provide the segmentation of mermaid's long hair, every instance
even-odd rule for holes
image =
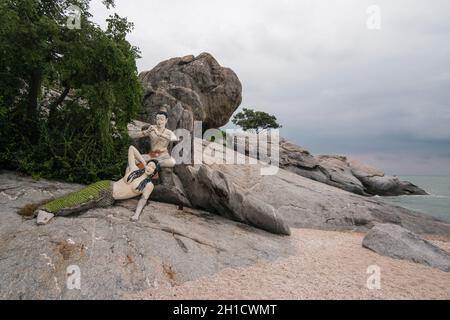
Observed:
[[[151,174],[146,178],[140,182],[136,189],[142,192],[147,184],[151,182],[152,178],[161,171],[161,167],[157,159],[153,159],[149,161],[149,163],[151,162],[155,163],[155,169],[153,173]],[[136,170],[129,174],[128,179],[127,177],[127,182],[131,182],[145,173],[145,168],[141,169]]]

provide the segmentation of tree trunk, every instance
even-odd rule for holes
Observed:
[[[28,127],[30,133],[30,137],[34,137],[36,132],[37,125],[38,103],[38,99],[41,88],[42,82],[42,71],[39,69],[34,69],[31,74],[29,86],[28,101],[27,108],[25,116],[25,122]]]
[[[49,120],[50,126],[53,126],[55,120],[57,107],[64,101],[70,90],[70,88],[71,87],[67,86],[58,98],[52,103],[51,104],[49,108]]]

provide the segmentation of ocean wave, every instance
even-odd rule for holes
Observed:
[[[415,199],[419,198],[424,199],[431,198],[431,199],[435,198],[442,199],[450,199],[450,196],[446,195],[441,195],[429,194],[427,195],[411,195],[391,196],[380,196],[376,195],[373,197],[378,198],[384,198],[393,200],[398,199]]]
[[[424,197],[437,198],[443,198],[447,199],[450,198],[450,196],[446,195],[438,195],[431,194],[427,195],[422,196]]]

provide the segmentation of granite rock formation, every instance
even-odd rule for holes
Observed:
[[[168,129],[173,130],[180,128],[192,131],[194,121],[202,121],[204,129],[221,127],[227,123],[234,112],[240,104],[242,99],[242,86],[237,76],[231,69],[223,67],[208,53],[203,53],[195,57],[191,55],[169,59],[161,62],[151,70],[142,72],[139,76],[145,88],[144,103],[145,114],[140,120],[151,123],[155,114],[163,105],[167,105],[169,117]]]

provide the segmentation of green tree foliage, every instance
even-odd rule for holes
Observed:
[[[236,114],[232,119],[232,123],[241,127],[245,131],[249,130],[254,131],[258,134],[263,131],[269,129],[274,129],[283,127],[277,123],[276,117],[265,112],[255,111],[251,109],[243,108],[243,111]]]
[[[124,168],[128,138],[125,125],[140,112],[142,107],[142,87],[138,79],[136,61],[140,52],[126,40],[126,36],[133,28],[133,24],[115,14],[107,19],[108,27],[104,30],[90,20],[89,0],[1,0],[0,5],[0,105],[0,165],[5,168],[20,170],[34,175],[88,183],[96,180],[120,176]],[[68,28],[69,7],[75,5],[81,10],[80,28]],[[114,6],[114,0],[104,0],[104,4],[109,8]],[[55,93],[47,100],[50,91]]]

